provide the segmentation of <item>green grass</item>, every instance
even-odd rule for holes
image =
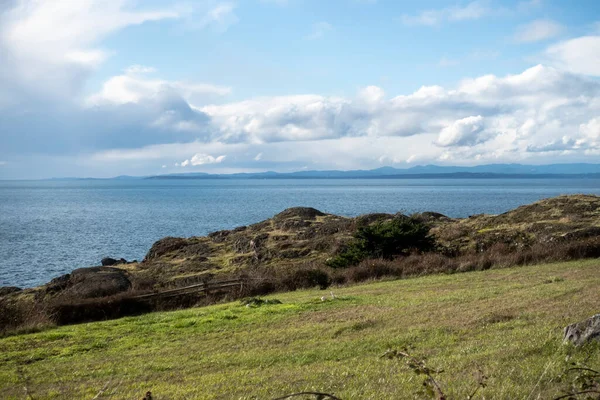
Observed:
[[[587,261],[380,282],[332,290],[338,298],[330,300],[329,291],[301,291],[273,296],[284,303],[251,308],[235,303],[56,328],[37,333],[0,339],[0,399],[25,399],[24,385],[34,399],[61,398],[93,398],[103,387],[107,390],[97,398],[137,399],[150,389],[156,399],[267,399],[298,391],[313,390],[331,392],[344,399],[388,399],[415,398],[422,381],[399,360],[380,359],[385,350],[408,347],[413,355],[427,358],[428,365],[445,370],[438,379],[452,399],[465,399],[474,386],[474,374],[480,367],[489,377],[488,386],[480,392],[480,399],[546,399],[556,395],[565,384],[556,379],[566,366],[565,356],[570,352],[575,360],[588,358],[596,367],[600,364],[599,346],[577,349],[561,345],[563,326],[600,312],[600,260]]]

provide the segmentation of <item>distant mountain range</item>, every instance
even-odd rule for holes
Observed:
[[[402,179],[485,178],[489,179],[498,178],[571,178],[579,177],[584,178],[600,178],[600,164],[573,163],[573,164],[529,165],[515,164],[492,164],[467,167],[426,165],[402,169],[387,166],[371,170],[352,170],[348,171],[332,170],[319,171],[315,170],[284,173],[271,171],[255,173],[212,174],[204,173],[188,173],[172,174],[143,177],[145,179],[340,179],[377,178],[381,179],[390,178]],[[115,179],[132,179],[132,177],[120,176]]]
[[[351,170],[347,171],[335,170],[311,170],[291,172],[279,172],[271,171],[251,173],[214,174],[195,172],[147,176],[133,176],[123,175],[110,178],[91,178],[75,177],[53,178],[49,180],[107,180],[172,179],[370,179],[474,179],[479,178],[483,179],[554,178],[600,178],[600,164],[577,163],[569,164],[530,165],[516,164],[491,164],[467,167],[453,166],[421,165],[404,169],[387,166],[370,170]]]

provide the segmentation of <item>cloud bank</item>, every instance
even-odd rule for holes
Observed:
[[[100,45],[103,38],[123,28],[164,20],[187,20],[192,10],[172,6],[158,9],[142,9],[127,1],[81,0],[58,8],[54,2],[16,0],[0,5],[0,109],[0,158],[3,172],[17,178],[26,164],[34,176],[42,175],[48,165],[100,175],[156,171],[167,172],[176,165],[189,169],[213,171],[323,169],[373,168],[386,164],[404,165],[417,163],[470,164],[488,162],[539,162],[596,161],[600,151],[600,81],[600,36],[588,35],[552,43],[539,55],[540,63],[513,75],[484,75],[462,80],[451,87],[423,86],[411,94],[389,94],[380,86],[366,86],[350,96],[330,96],[315,94],[259,97],[233,102],[227,100],[236,89],[211,83],[166,79],[153,66],[133,65],[103,80],[94,94],[83,90],[91,75],[112,53]],[[481,18],[496,12],[484,1],[406,17],[405,23],[427,25]],[[198,15],[199,27],[228,26],[237,20],[233,3],[215,3]],[[557,31],[539,23],[522,29],[521,41],[536,41],[552,37]]]
[[[294,169],[309,164],[316,168],[343,168],[376,167],[382,164],[401,164],[430,162],[452,164],[471,164],[476,162],[553,161],[556,156],[585,158],[600,155],[599,125],[600,105],[600,83],[593,79],[538,64],[518,74],[501,77],[490,75],[464,80],[454,88],[448,89],[437,86],[426,86],[408,95],[388,97],[381,88],[373,86],[361,90],[352,98],[311,95],[259,98],[235,103],[197,107],[198,111],[207,117],[207,123],[201,131],[210,133],[204,139],[186,143],[151,146],[137,149],[95,154],[99,160],[126,160],[136,156],[145,159],[164,158],[199,153],[196,165],[190,159],[188,165],[236,166],[240,168],[256,168],[276,164],[282,168]],[[228,154],[221,159],[206,154]]]

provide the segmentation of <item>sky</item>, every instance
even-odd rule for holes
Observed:
[[[231,172],[370,169],[386,166],[408,168],[417,165],[475,165],[497,163],[545,164],[600,161],[600,0],[475,0],[471,1],[327,0],[108,0],[0,0],[0,179],[35,179],[57,177],[102,177],[196,172],[227,173]]]

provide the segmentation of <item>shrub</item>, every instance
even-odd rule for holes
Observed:
[[[434,245],[433,239],[429,234],[429,227],[425,224],[413,218],[394,218],[394,219],[359,228],[354,236],[362,243],[364,251],[371,257],[378,258],[391,259],[399,255],[408,255],[411,251],[415,251],[421,252],[433,249]]]
[[[0,298],[0,337],[12,334],[34,332],[42,328],[52,324],[43,311],[34,303],[14,301]]]
[[[326,261],[326,265],[332,268],[345,268],[352,265],[356,265],[369,256],[368,254],[364,249],[361,242],[355,241],[347,245],[345,249],[341,251],[338,255]]]
[[[329,287],[331,283],[331,279],[329,275],[326,271],[319,269],[300,269],[285,277],[282,283],[284,287],[289,290],[294,290],[302,288],[309,288],[317,286],[322,290],[323,290]]]
[[[332,259],[328,260],[327,265],[333,268],[342,268],[357,264],[366,258],[380,258],[390,260],[397,256],[406,255],[412,252],[422,252],[432,250],[435,244],[433,239],[429,234],[429,227],[418,219],[402,217],[378,222],[371,225],[359,227],[354,236],[355,240],[348,245],[345,250]]]
[[[347,280],[351,282],[359,282],[371,279],[378,279],[389,276],[392,277],[401,277],[402,271],[397,264],[390,261],[379,259],[366,259],[356,266],[349,268],[345,271],[346,273]]]

